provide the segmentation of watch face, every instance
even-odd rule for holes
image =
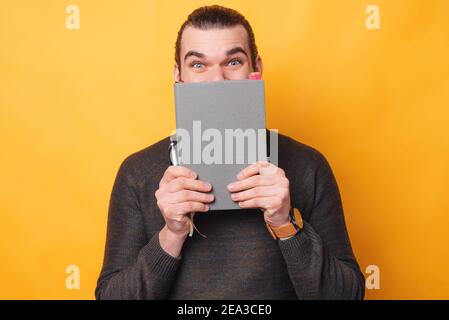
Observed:
[[[298,208],[293,208],[292,222],[295,227],[298,231],[299,230],[303,228],[303,223],[301,215]]]

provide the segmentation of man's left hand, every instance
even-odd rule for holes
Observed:
[[[260,208],[264,213],[264,220],[272,226],[280,226],[288,224],[290,221],[289,214],[291,206],[290,198],[289,181],[285,174],[284,170],[270,163],[264,161],[260,161],[250,165],[241,171],[237,176],[237,181],[228,185],[228,189],[231,193],[232,200],[238,202],[240,207],[245,209],[254,208]]]

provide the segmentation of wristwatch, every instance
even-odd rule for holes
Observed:
[[[267,228],[272,236],[276,240],[282,238],[287,238],[293,236],[303,228],[303,222],[301,214],[297,208],[291,208],[289,216],[290,216],[290,223],[286,225],[277,227],[271,225],[266,223]]]

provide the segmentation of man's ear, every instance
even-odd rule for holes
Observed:
[[[263,72],[263,64],[262,59],[259,54],[256,59],[255,71],[260,72],[261,76]]]
[[[180,80],[180,73],[178,65],[175,62],[174,69],[174,80],[175,82],[179,82]]]

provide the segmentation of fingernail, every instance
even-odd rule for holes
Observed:
[[[243,176],[242,172],[241,174],[240,172],[237,176],[237,179],[241,179]]]
[[[208,211],[209,211],[209,206],[207,205],[205,205],[205,210]]]
[[[233,184],[229,184],[228,187],[228,189],[232,191],[235,187],[235,185]]]
[[[260,80],[261,78],[261,73],[259,72],[252,72],[251,74],[250,72],[249,79],[252,80]]]

